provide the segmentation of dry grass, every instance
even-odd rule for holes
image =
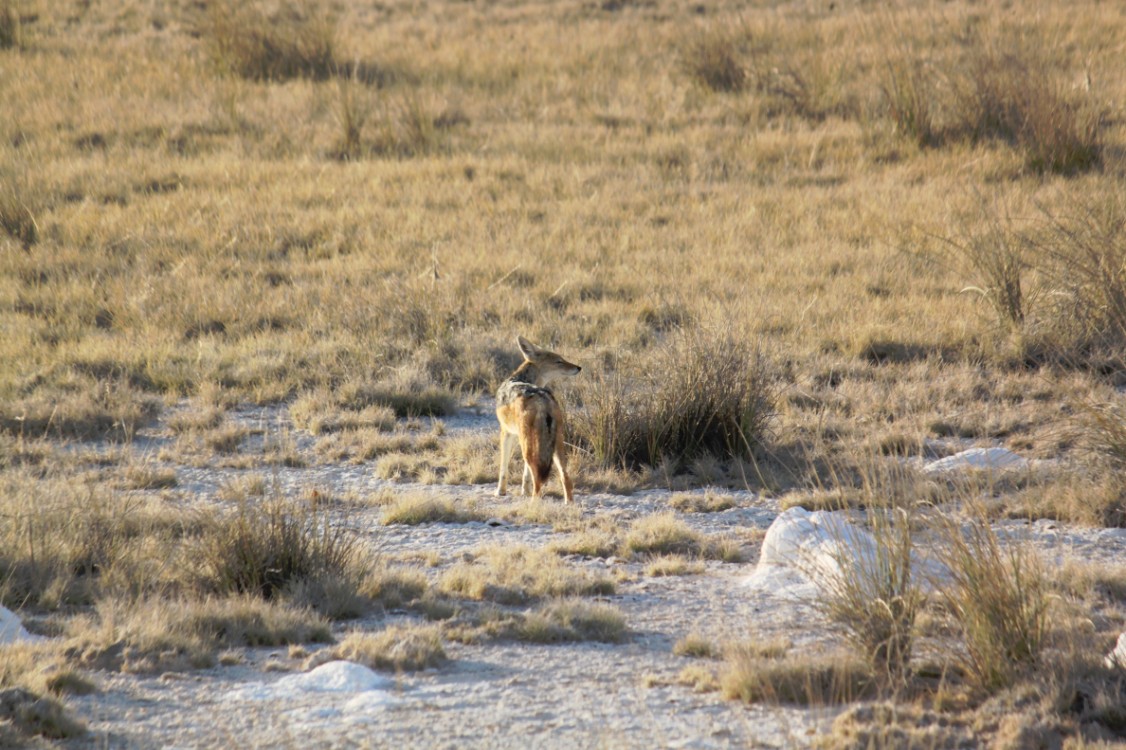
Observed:
[[[735,502],[732,496],[718,493],[712,491],[708,491],[702,494],[675,494],[670,500],[670,506],[675,510],[682,513],[709,513],[720,512],[735,507]]]
[[[480,548],[475,552],[473,561],[458,563],[443,573],[438,585],[439,590],[451,595],[506,604],[518,604],[546,597],[612,594],[615,587],[610,579],[568,566],[550,551],[534,549],[523,545],[509,546],[488,546]]]
[[[810,657],[763,658],[753,649],[749,651],[737,648],[726,650],[724,667],[720,677],[721,689],[725,697],[751,703],[758,702],[819,706],[847,703],[864,699],[874,694],[875,682],[867,664],[841,655]]]
[[[595,641],[609,643],[622,642],[628,632],[624,616],[617,608],[609,604],[585,601],[580,599],[564,599],[550,602],[524,615],[515,627],[515,637],[520,640],[538,643],[551,643],[585,641]]]
[[[254,502],[242,502],[236,509],[216,513],[208,529],[199,539],[195,553],[204,583],[218,593],[244,593],[271,598],[283,592],[287,587],[303,580],[346,579],[355,574],[358,549],[355,536],[346,529],[333,523],[328,514],[312,510],[306,505],[277,496]]]
[[[714,642],[694,632],[680,639],[674,644],[673,651],[674,655],[696,658],[704,658],[711,659],[719,657],[720,651]]]
[[[1050,590],[1042,564],[1033,551],[1019,545],[1002,545],[979,507],[971,506],[974,513],[965,526],[955,517],[944,517],[942,521],[943,546],[939,557],[949,571],[950,580],[939,589],[943,600],[962,630],[966,651],[966,668],[980,688],[991,692],[1008,686],[1039,664],[1049,621]]]
[[[636,362],[624,372],[587,378],[581,394],[585,410],[574,419],[574,439],[602,465],[635,468],[642,465],[680,470],[681,464],[702,456],[732,458],[747,457],[762,443],[772,412],[772,377],[760,353],[728,330],[677,330],[643,362]]]
[[[598,529],[593,529],[571,534],[561,539],[552,540],[548,548],[559,554],[566,555],[571,554],[597,558],[608,558],[614,556],[621,549],[621,541],[618,535],[612,532]]]
[[[856,551],[861,548],[855,534],[857,527],[841,525],[830,532],[840,551],[835,573],[814,573],[822,594],[816,604],[832,621],[840,625],[860,657],[866,661],[875,675],[892,682],[900,683],[909,666],[915,634],[915,620],[925,600],[913,559],[912,519],[905,509],[894,509],[889,512],[879,511],[869,512],[867,528],[873,541],[871,554]]]
[[[376,669],[399,672],[416,671],[438,666],[448,660],[442,645],[440,629],[434,625],[421,626],[391,626],[375,634],[358,631],[349,634],[332,650],[334,658],[354,661]]]
[[[691,575],[698,575],[704,573],[706,567],[702,561],[681,555],[663,555],[650,558],[645,567],[644,571],[647,576],[657,577]]]
[[[447,498],[437,497],[421,493],[401,495],[383,509],[382,525],[415,525],[427,523],[465,523],[473,521],[482,521],[486,518],[472,507],[458,508],[453,501]]]
[[[270,646],[313,641],[324,642],[331,640],[330,628],[321,617],[309,611],[246,596],[200,600],[147,600],[140,602],[120,600],[103,600],[98,603],[96,614],[72,619],[67,626],[68,655],[80,664],[129,672],[151,672],[209,667],[215,664],[218,650],[239,646]]]
[[[641,517],[632,523],[622,544],[623,553],[627,555],[676,555],[717,559],[726,562],[738,562],[742,560],[741,546],[737,540],[725,537],[708,537],[696,531],[670,511]]]

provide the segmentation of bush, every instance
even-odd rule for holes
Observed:
[[[842,559],[836,560],[839,573],[834,575],[816,574],[822,593],[816,604],[830,619],[843,627],[847,638],[878,675],[886,681],[898,681],[903,675],[910,660],[916,616],[924,600],[919,585],[912,575],[912,546],[909,515],[901,509],[889,512],[874,510],[868,514],[870,532],[875,544],[871,554],[854,554],[863,547],[847,536],[855,527],[841,524],[835,540]]]
[[[629,368],[630,380],[618,374],[592,376],[580,392],[584,408],[574,416],[574,440],[604,467],[623,467],[657,466],[670,461],[675,468],[703,455],[726,458],[749,457],[762,442],[772,411],[771,383],[762,356],[748,343],[721,332],[680,330],[646,359]]]
[[[314,579],[320,576],[348,576],[353,574],[357,545],[355,537],[345,529],[330,524],[327,514],[319,513],[281,497],[273,497],[259,503],[242,502],[237,509],[218,516],[200,540],[198,553],[205,584],[220,593],[246,593],[260,595],[269,599],[282,592],[286,587],[303,579]]]
[[[709,90],[717,92],[738,92],[745,88],[748,78],[739,41],[736,35],[725,27],[715,26],[697,31],[684,45],[681,54],[682,65],[690,76]]]
[[[245,6],[228,1],[212,3],[208,26],[205,30],[213,59],[219,69],[251,80],[280,81],[301,77],[323,80],[336,73],[339,67],[336,57],[336,31],[333,21],[312,2],[285,2],[277,13],[268,16],[253,5]]]
[[[940,586],[942,597],[963,633],[966,650],[966,671],[982,689],[993,691],[1010,686],[1019,676],[1038,663],[1048,621],[1049,585],[1035,552],[1016,545],[1002,546],[981,507],[970,504],[974,516],[965,528],[955,517],[944,518],[941,528],[944,543],[939,558],[949,571],[949,579]]]
[[[1099,116],[1065,93],[1058,80],[1043,58],[1010,40],[982,40],[975,47],[956,95],[955,107],[961,126],[973,139],[996,138],[1019,146],[1025,153],[1027,166],[1035,171],[1068,174],[1087,170],[1099,163],[1101,150],[1098,136]]]

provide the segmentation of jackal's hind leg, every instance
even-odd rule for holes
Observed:
[[[526,497],[530,494],[533,485],[532,472],[530,466],[526,463],[524,463],[521,490],[521,494]]]
[[[511,460],[512,454],[516,447],[517,442],[514,436],[502,429],[500,439],[499,458],[500,464],[498,485],[496,491],[496,496],[504,496],[507,491],[507,483],[509,467]]]
[[[554,452],[553,460],[563,486],[565,502],[569,504],[574,502],[573,497],[573,485],[572,480],[566,468],[566,457],[561,446]]]

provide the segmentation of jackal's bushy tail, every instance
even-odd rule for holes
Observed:
[[[548,408],[530,409],[526,412],[525,423],[520,433],[522,453],[525,461],[535,474],[540,484],[546,482],[551,470],[555,448],[555,427],[553,418]]]

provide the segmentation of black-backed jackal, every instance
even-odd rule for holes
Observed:
[[[496,495],[506,495],[508,471],[513,449],[518,438],[524,462],[522,493],[527,496],[530,478],[534,497],[540,497],[554,462],[558,470],[567,504],[573,502],[573,484],[567,472],[564,442],[564,413],[549,386],[553,381],[578,374],[582,369],[553,352],[541,349],[519,335],[517,341],[525,361],[498,389],[496,411],[500,427],[500,470]]]

